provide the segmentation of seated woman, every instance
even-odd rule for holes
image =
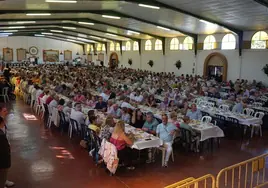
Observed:
[[[177,118],[177,113],[175,112],[171,112],[170,115],[171,123],[175,125],[173,126],[176,126],[178,129],[180,126],[180,124]]]
[[[128,109],[125,107],[124,106],[121,110],[122,114],[121,115],[121,120],[124,121],[124,122],[129,124],[130,122],[130,114],[128,113]]]
[[[160,106],[160,110],[165,111],[168,109],[169,101],[167,97],[166,98],[165,96],[164,101],[161,102]]]
[[[91,93],[88,93],[86,97],[85,104],[90,107],[94,108],[96,104],[96,100],[95,102],[93,95],[92,97]]]
[[[100,132],[100,128],[97,124],[97,117],[95,116],[90,116],[89,119],[90,123],[88,127],[88,128],[92,130],[93,130],[98,136]]]
[[[176,111],[177,111],[178,108],[177,105],[176,105],[174,100],[172,100],[169,102],[168,109],[169,112]]]
[[[115,124],[113,117],[109,115],[108,117],[107,115],[107,117],[104,124],[101,127],[101,128],[99,136],[101,139],[101,140],[105,138],[107,140],[109,140],[113,131]]]
[[[64,99],[60,99],[58,103],[57,109],[59,110],[57,111],[63,111],[64,106],[65,102]]]
[[[155,95],[150,95],[147,99],[146,105],[150,107],[156,107],[157,106],[156,103],[154,96]]]
[[[189,127],[190,119],[188,116],[184,116],[183,121],[184,122],[180,124],[180,129],[184,129],[189,130],[192,134],[192,142],[195,141],[195,146],[194,148],[191,144],[191,150],[194,150],[195,152],[199,152],[199,148],[198,150],[200,141],[200,136],[196,134],[196,131],[195,133],[190,125]]]
[[[131,122],[133,127],[138,128],[142,128],[145,122],[145,119],[140,109],[136,109],[133,113]]]
[[[130,170],[134,170],[135,169],[132,165],[132,149],[126,146],[131,146],[133,143],[133,141],[126,135],[125,130],[125,125],[123,121],[118,121],[115,126],[111,137],[110,140],[111,143],[114,144],[118,152],[118,157],[121,162]]]
[[[85,96],[80,92],[82,91],[78,91],[74,98],[74,101],[77,102],[83,103],[86,99]]]

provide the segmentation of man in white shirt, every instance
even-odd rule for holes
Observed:
[[[58,96],[54,96],[52,101],[50,102],[48,106],[49,106],[50,109],[55,108],[57,108],[58,104],[59,98]]]
[[[74,107],[76,109],[72,109],[71,112],[70,118],[76,120],[80,126],[83,125],[85,125],[85,116],[82,112],[82,107],[80,103],[76,103]]]
[[[129,105],[129,98],[126,98],[124,102],[121,104],[121,108],[126,107],[127,108],[131,108],[129,109],[135,110],[135,106],[134,108],[130,103]]]
[[[112,105],[110,109],[108,107],[107,114],[111,115],[115,118],[119,119],[121,116],[121,111],[118,107],[118,104],[113,104],[115,105]]]
[[[143,95],[139,92],[141,91],[137,91],[135,99],[136,102],[141,103],[143,100]]]
[[[102,97],[105,102],[107,102],[108,101],[110,96],[109,91],[109,90],[104,91],[106,92],[102,92],[100,96]]]

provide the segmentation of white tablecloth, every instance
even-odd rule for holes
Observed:
[[[200,132],[201,136],[200,141],[204,141],[210,138],[213,138],[224,137],[224,132],[217,126],[212,125],[214,124],[202,124],[194,125],[190,124],[195,131]]]

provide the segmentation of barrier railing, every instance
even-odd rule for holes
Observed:
[[[165,187],[166,188],[178,188],[178,187],[190,182],[196,179],[192,178],[194,177],[189,177],[191,178],[188,178],[173,184]]]
[[[213,175],[209,174],[206,175],[201,177],[193,180],[193,181],[186,183],[177,187],[178,188],[215,188],[216,181],[215,183],[215,177]]]
[[[265,169],[266,160],[268,156],[268,154],[263,154],[263,155],[253,158],[237,164],[228,167],[221,170],[218,174],[216,180],[216,188],[256,188],[263,187],[268,185],[268,181],[267,183],[268,178],[266,175],[266,167]]]

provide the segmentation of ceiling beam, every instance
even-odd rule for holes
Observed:
[[[63,27],[65,26],[68,27],[74,27],[78,28],[85,29],[98,32],[105,33],[113,34],[121,37],[128,38],[132,40],[136,41],[140,38],[133,37],[126,35],[115,33],[107,31],[105,31],[98,29],[89,27],[76,23],[62,23],[48,24],[40,23],[38,24],[35,23],[31,24],[26,24],[28,25],[20,24],[16,24],[0,25],[0,27],[18,26],[22,26],[22,25],[26,27],[27,26],[40,26],[55,25]],[[106,39],[110,40],[114,40],[115,39],[107,38],[106,36]],[[100,37],[105,38],[102,36],[97,36]],[[116,41],[120,41],[122,40],[118,40]],[[70,31],[69,29],[68,31]]]
[[[169,5],[158,1],[144,0],[140,1],[142,0],[133,1],[129,0],[125,0],[126,2],[133,3],[137,4],[142,3],[155,6],[162,8],[163,8],[184,14],[190,16],[191,16],[200,20],[203,20],[212,23],[216,24],[225,28],[237,34],[237,35],[242,31],[238,29],[230,26],[226,25],[223,23],[207,18],[190,12],[176,7],[172,6]],[[257,1],[259,0],[255,0]]]
[[[30,28],[28,27],[41,26],[47,26],[51,25],[52,26],[57,26],[55,27],[44,27],[43,29],[45,28],[53,30],[53,29],[55,30],[56,29],[61,30],[66,32],[70,32],[79,34],[90,35],[97,37],[103,38],[108,40],[117,41],[115,42],[120,42],[120,40],[117,40],[106,37],[101,36],[92,34],[91,33],[87,33],[79,31],[70,30],[62,28],[62,27],[66,26],[67,27],[77,27],[76,25],[72,24],[73,25],[67,24],[26,24],[28,25],[23,25],[27,28],[19,29],[18,29],[19,30],[35,29],[39,29],[39,28]],[[0,27],[4,27],[7,27],[12,26],[10,25],[0,25]],[[21,24],[12,24],[13,27],[14,26],[21,26]],[[2,30],[18,30],[15,29],[7,28],[9,29],[2,29]],[[106,43],[103,41],[101,41],[94,39],[91,40],[99,41],[101,43]],[[1,31],[1,28],[0,28],[0,32]],[[87,29],[90,30],[92,29]]]
[[[37,37],[33,35],[35,34],[25,33],[18,33],[15,35],[16,34],[8,36],[9,37],[25,36],[31,37],[42,38],[48,38],[61,41],[66,42],[68,42],[83,46],[84,44],[74,42],[70,41],[67,41],[67,38],[61,37],[56,37],[54,38],[49,36]],[[86,42],[84,43],[89,44],[91,43],[87,43]],[[57,38],[59,39],[54,39]]]
[[[162,38],[162,36],[151,34],[153,33],[150,33],[138,30],[125,27],[118,25],[113,24],[104,22],[98,20],[86,18],[66,18],[62,19],[56,18],[39,18],[33,19],[35,18],[29,19],[22,19],[16,18],[18,19],[0,19],[0,22],[8,22],[25,21],[61,21],[59,22],[66,21],[73,21],[80,22],[78,21],[87,22],[92,22],[98,24],[105,25],[113,27],[124,30],[130,30],[136,32],[138,32],[142,34],[150,36],[154,38],[158,39]]]
[[[50,27],[49,29],[45,28],[47,29],[35,28],[31,28],[33,29],[30,29],[22,31],[16,32],[9,36],[13,36],[17,34],[24,33],[31,33],[35,34],[48,33],[48,32],[54,34],[52,35],[51,34],[51,38],[53,36],[58,37],[63,37],[60,35],[64,35],[64,33],[62,33],[54,32],[50,31]],[[91,42],[89,42],[77,39],[76,38],[80,38],[88,40],[91,40],[89,39],[84,37],[76,36],[78,35],[67,34],[67,36],[70,36],[75,38],[75,39],[70,38],[66,37],[68,39],[76,40],[83,43],[90,43],[91,45]],[[46,36],[50,36],[50,35],[43,34]],[[104,44],[106,43],[101,41],[102,44]],[[96,41],[95,39],[94,41]]]
[[[182,30],[174,27],[172,27],[154,22],[143,19],[125,14],[121,13],[117,11],[111,10],[63,10],[59,9],[61,10],[0,10],[0,14],[18,14],[37,13],[42,13],[61,14],[80,13],[88,13],[101,15],[106,14],[114,16],[118,16],[120,17],[132,19],[145,23],[157,26],[159,26],[167,28],[181,33],[189,36],[194,37],[196,34],[185,31]],[[136,41],[140,40],[138,39],[134,40]],[[131,37],[126,37],[129,38]]]

